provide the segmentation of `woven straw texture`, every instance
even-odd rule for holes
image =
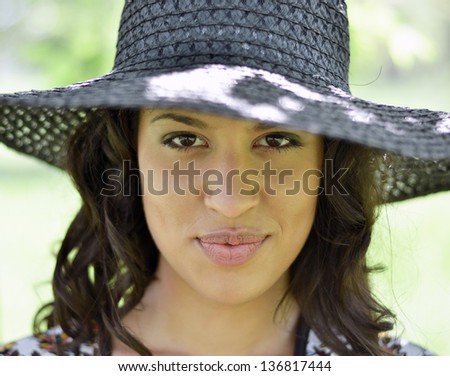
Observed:
[[[341,0],[277,0],[169,0],[163,1],[127,0],[122,14],[114,70],[108,74],[92,80],[53,90],[0,95],[0,141],[17,150],[36,157],[58,167],[64,167],[65,145],[68,137],[78,126],[95,127],[95,112],[105,108],[177,107],[212,112],[301,129],[329,136],[348,140],[386,151],[385,158],[381,161],[379,178],[386,201],[395,201],[448,189],[450,185],[450,115],[446,113],[381,105],[353,97],[348,89],[349,37],[345,3]]]

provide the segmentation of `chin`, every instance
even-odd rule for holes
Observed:
[[[215,281],[207,285],[203,285],[200,289],[197,289],[197,293],[212,302],[225,305],[240,305],[248,303],[261,297],[269,290],[271,286],[258,286],[254,281],[252,284],[239,282],[238,277],[234,277],[234,281],[227,281],[224,279]]]

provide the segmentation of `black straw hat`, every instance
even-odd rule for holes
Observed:
[[[95,127],[95,113],[101,108],[177,107],[245,118],[304,130],[335,138],[347,140],[385,151],[379,167],[385,202],[395,201],[450,189],[450,113],[383,105],[352,97],[348,85],[349,51],[349,35],[345,1],[341,0],[213,0],[126,0],[121,20],[115,63],[112,72],[95,79],[52,90],[0,95],[0,141],[17,150],[36,157],[58,167],[64,167],[65,142],[78,126]]]

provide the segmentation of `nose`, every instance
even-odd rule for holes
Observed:
[[[260,171],[252,167],[251,158],[243,153],[229,152],[224,155],[219,156],[216,160],[215,167],[207,171],[203,176],[203,184],[204,202],[206,207],[229,219],[237,218],[259,205],[261,188],[260,181]]]

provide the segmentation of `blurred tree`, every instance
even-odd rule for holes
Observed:
[[[380,1],[364,0],[347,0],[350,23],[351,49],[351,64],[349,80],[352,92],[358,96],[379,102],[416,107],[426,107],[434,109],[450,111],[450,98],[446,93],[450,83],[450,71],[449,67],[450,55],[450,2],[446,0],[384,0]]]
[[[450,4],[447,0],[409,1],[410,6],[405,7],[406,0],[387,0],[374,2],[369,0],[348,0],[349,13],[351,30],[352,51],[355,59],[360,67],[368,66],[372,62],[381,63],[387,66],[389,72],[395,72],[397,68],[410,70],[422,64],[435,64],[440,62],[446,64],[446,58],[450,57],[450,45],[448,41],[448,31],[450,31]]]
[[[9,17],[4,15],[0,20],[0,44],[5,47],[0,54],[3,65],[7,65],[6,71],[11,71],[28,76],[39,77],[39,83],[32,79],[33,88],[49,88],[68,84],[89,79],[107,73],[111,70],[115,49],[116,37],[123,1],[99,0],[67,0],[63,1],[35,0],[0,0],[0,9],[6,9]],[[4,79],[7,83],[7,77],[0,77],[0,84],[2,86]],[[15,83],[8,83],[15,87]]]

